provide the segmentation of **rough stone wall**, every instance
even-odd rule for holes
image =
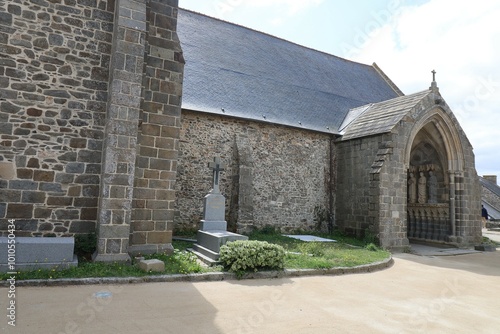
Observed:
[[[379,148],[378,140],[374,140],[372,136],[367,138],[361,138],[337,143],[337,167],[336,218],[335,222],[337,227],[349,234],[359,237],[365,237],[365,231],[370,230],[374,234],[378,233],[378,218],[380,210],[380,204],[378,201],[380,189],[379,184],[380,180],[378,174],[371,174],[373,164]]]
[[[329,135],[264,123],[260,123],[183,110],[182,117],[180,152],[176,189],[177,197],[176,228],[196,227],[201,218],[203,198],[210,190],[212,175],[206,164],[218,154],[227,167],[221,175],[221,191],[226,197],[226,218],[231,229],[240,231],[270,225],[284,231],[314,229],[325,212],[329,210],[330,196],[330,139]],[[252,201],[253,212],[243,212],[238,206],[248,207],[248,201]],[[239,197],[245,196],[246,200]]]
[[[18,235],[31,236],[65,236],[94,230],[95,226],[101,169],[101,154],[106,107],[113,22],[114,0],[10,0],[0,2],[0,205],[1,231],[5,232],[7,219],[15,219]]]

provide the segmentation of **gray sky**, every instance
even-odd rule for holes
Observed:
[[[270,34],[301,45],[366,64],[376,62],[406,95],[429,88],[432,77],[431,70],[437,70],[436,79],[441,93],[454,112],[473,147],[476,159],[476,168],[479,175],[494,174],[500,176],[500,0],[464,1],[434,0],[208,0],[179,0],[179,6]]]

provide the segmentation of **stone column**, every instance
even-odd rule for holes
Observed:
[[[451,232],[451,238],[455,238],[456,234],[456,230],[455,209],[455,172],[453,171],[449,171],[450,188],[449,191],[449,202],[450,206],[449,210],[450,214]]]
[[[176,32],[177,22],[178,0],[149,0],[146,5],[147,29],[141,109],[141,125],[139,130],[137,158],[134,191],[129,252],[134,255],[161,252],[172,250],[171,244],[175,206],[175,186],[178,156],[181,118],[181,103],[184,62],[182,51]]]
[[[254,165],[252,148],[247,139],[238,135],[236,139],[236,144],[238,159],[238,164],[237,171],[238,171],[236,183],[237,187],[235,195],[237,199],[236,207],[237,213],[236,227],[238,233],[251,232],[254,226],[253,203],[253,191],[254,187],[253,180],[253,173]]]
[[[135,167],[138,129],[141,97],[141,89],[145,47],[146,17],[146,0],[116,0],[111,63],[105,131],[103,149],[103,164],[97,222],[98,244],[96,253],[94,257],[94,261],[126,261],[130,260],[128,252],[131,214]]]

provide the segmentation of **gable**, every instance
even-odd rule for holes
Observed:
[[[400,94],[375,67],[350,61],[308,48],[256,31],[199,14],[181,9],[178,15],[178,34],[186,61],[184,75],[182,107],[190,110],[220,114],[337,134],[340,126],[349,110],[369,103],[378,102],[394,98]]]
[[[408,114],[412,108],[426,96],[432,92],[428,90],[410,95],[398,97],[393,99],[356,108],[350,110],[345,120],[339,129],[342,135],[342,140],[346,140],[390,132],[394,126]]]

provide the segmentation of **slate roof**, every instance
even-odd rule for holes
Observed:
[[[308,48],[250,29],[193,12],[180,9],[178,15],[178,34],[186,61],[184,76],[182,108],[192,110],[280,124],[336,134],[349,110],[370,103],[378,102],[394,98],[402,94],[395,86],[377,67],[354,62]]]
[[[421,92],[409,95],[399,97],[378,103],[374,103],[356,108],[350,110],[339,130],[342,135],[342,140],[347,140],[361,137],[390,132],[395,125],[406,116],[415,105],[426,96],[432,92],[431,90],[426,90]]]
[[[500,187],[494,183],[480,176],[479,178],[481,185],[488,189],[498,197],[500,198]]]
[[[482,201],[482,205],[486,208],[488,212],[488,216],[493,220],[500,220],[500,211],[488,203],[484,201]]]
[[[479,179],[482,187],[484,187],[500,198],[500,187],[496,184],[480,176]],[[489,203],[483,200],[482,199],[482,203],[487,210],[488,214],[491,218],[496,220],[500,220],[500,210]]]

